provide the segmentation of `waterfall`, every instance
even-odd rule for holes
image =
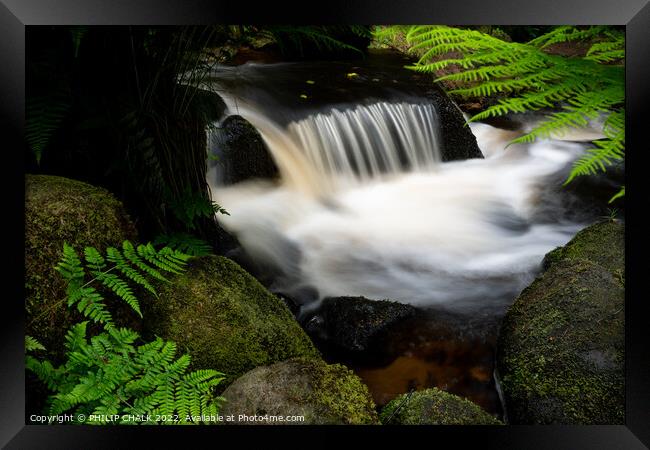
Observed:
[[[431,171],[441,160],[441,155],[438,119],[434,105],[430,103],[387,102],[383,101],[368,104],[352,105],[339,105],[307,115],[303,118],[289,121],[284,127],[255,107],[225,96],[229,111],[245,118],[259,130],[275,161],[285,182],[306,193],[321,193],[346,186],[362,183],[388,175],[404,172]]]
[[[219,219],[236,236],[249,256],[278,272],[270,289],[291,296],[304,304],[303,310],[315,307],[326,296],[363,296],[375,299],[386,299],[463,313],[502,313],[521,289],[536,276],[545,253],[565,243],[590,220],[567,219],[560,187],[573,161],[585,151],[584,143],[549,140],[506,147],[514,134],[482,124],[472,125],[485,158],[441,163],[440,128],[435,107],[424,99],[415,100],[405,94],[401,99],[326,103],[296,112],[283,103],[280,93],[269,101],[270,87],[253,88],[250,82],[243,88],[221,91],[230,113],[242,116],[258,129],[280,170],[280,182],[254,180],[223,187],[211,181],[214,199],[232,214]],[[295,92],[285,102],[294,102]]]
[[[299,121],[290,123],[287,128],[292,140],[305,152],[308,160],[315,170],[328,176],[359,180],[365,182],[378,177],[383,173],[398,173],[404,171],[418,171],[430,169],[441,160],[437,134],[438,127],[435,107],[430,104],[416,104],[379,102],[368,105],[362,105],[342,110],[334,108],[326,112],[319,112]],[[272,147],[271,152],[281,151]]]

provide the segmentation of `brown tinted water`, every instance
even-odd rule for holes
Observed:
[[[433,387],[464,397],[477,404],[493,415],[501,417],[502,409],[493,376],[498,319],[492,318],[483,321],[479,318],[464,321],[460,318],[441,318],[441,314],[422,314],[417,317],[403,322],[387,331],[373,346],[372,353],[382,357],[358,358],[333,354],[325,355],[332,362],[342,362],[355,371],[368,387],[375,402],[380,408],[396,397],[413,389],[418,390]]]

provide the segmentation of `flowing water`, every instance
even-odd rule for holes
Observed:
[[[220,218],[222,225],[235,234],[251,258],[277,270],[270,288],[300,301],[302,317],[316,310],[321,299],[331,296],[362,296],[372,299],[388,299],[417,306],[425,312],[391,335],[395,337],[384,344],[390,361],[373,364],[346,361],[368,384],[379,405],[412,387],[439,386],[467,396],[496,414],[499,410],[492,373],[496,328],[509,303],[538,273],[543,256],[554,247],[565,244],[580,229],[595,219],[591,214],[575,214],[575,202],[566,201],[569,195],[558,189],[574,159],[584,152],[585,144],[577,141],[593,139],[592,134],[505,147],[518,133],[478,123],[470,127],[485,158],[441,163],[439,120],[434,104],[409,92],[400,92],[394,85],[357,95],[324,96],[313,102],[300,103],[302,88],[290,89],[314,77],[314,66],[296,64],[252,65],[220,69],[211,85],[223,95],[230,114],[238,114],[253,124],[261,134],[280,172],[279,180],[252,180],[228,186],[221,185],[217,169],[210,172],[213,197],[231,213]],[[324,74],[316,83],[326,84]]]

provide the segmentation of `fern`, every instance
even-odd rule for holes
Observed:
[[[25,349],[28,353],[30,351],[41,350],[45,350],[45,347],[36,339],[31,336],[27,335],[25,337]]]
[[[187,188],[182,194],[169,203],[172,211],[177,218],[183,222],[188,229],[193,230],[196,228],[195,221],[199,218],[212,218],[216,214],[220,213],[225,215],[229,215],[228,211],[199,193],[195,193]]]
[[[453,27],[416,25],[378,30],[375,35],[382,39],[394,37],[396,33],[404,33],[411,52],[419,54],[419,60],[408,68],[425,73],[435,73],[451,66],[458,68],[458,72],[436,78],[436,82],[454,82],[457,87],[448,93],[461,97],[493,96],[498,98],[496,104],[471,117],[470,122],[500,115],[553,108],[561,111],[547,114],[545,119],[527,134],[516,139],[511,143],[532,141],[562,134],[570,128],[584,127],[595,119],[605,117],[604,139],[594,142],[594,147],[576,161],[566,181],[567,184],[576,177],[606,171],[607,167],[624,158],[625,137],[624,130],[624,33],[606,25],[581,28],[570,26],[560,26],[526,43],[508,42],[491,35],[474,30]],[[592,43],[584,58],[553,55],[550,50],[553,44],[583,40]],[[624,188],[611,201],[624,195]],[[460,53],[461,57],[449,56],[450,52]]]
[[[26,356],[26,367],[54,392],[48,399],[47,414],[54,415],[72,412],[74,421],[78,421],[78,414],[85,414],[88,418],[83,423],[102,424],[114,422],[123,423],[203,423],[199,416],[216,416],[222,398],[214,395],[214,389],[224,377],[222,373],[212,370],[187,371],[191,361],[188,355],[176,356],[176,345],[159,338],[149,344],[137,345],[139,335],[134,331],[124,328],[107,329],[92,338],[87,337],[87,322],[81,322],[71,327],[66,339],[67,361],[57,368],[53,367],[49,361],[40,361],[31,355]]]
[[[154,241],[154,245],[163,245],[192,256],[203,256],[213,254],[212,247],[205,241],[189,234],[185,233],[160,234]]]
[[[88,336],[88,320],[72,325],[65,337],[66,362],[55,368],[50,361],[37,358],[32,353],[46,349],[32,336],[25,337],[26,369],[34,373],[52,392],[47,401],[47,415],[72,413],[73,421],[93,424],[118,423],[139,424],[143,423],[184,424],[204,423],[204,419],[215,420],[222,397],[215,396],[214,389],[223,379],[223,374],[214,370],[188,371],[191,360],[188,354],[176,358],[177,344],[158,338],[152,342],[139,344],[140,336],[133,330],[115,327],[101,295],[91,284],[96,283],[109,289],[141,316],[138,300],[130,283],[143,286],[156,295],[155,289],[148,279],[161,277],[160,272],[182,273],[190,256],[166,246],[157,251],[152,244],[134,246],[128,241],[124,241],[122,251],[110,247],[104,257],[95,247],[84,248],[84,263],[71,245],[64,244],[63,255],[55,268],[68,284],[67,293],[68,306],[77,308],[84,316],[101,325],[102,331],[92,337]],[[79,420],[80,414],[86,416],[87,420]]]
[[[68,88],[64,87],[50,92],[46,94],[34,96],[28,96],[26,100],[26,115],[25,138],[38,163],[40,163],[43,151],[48,145],[55,132],[59,129],[60,125],[68,114],[71,104]]]
[[[302,57],[304,54],[305,43],[313,44],[319,51],[344,50],[349,50],[363,55],[362,51],[356,47],[350,45],[335,37],[339,33],[351,33],[358,36],[365,37],[370,37],[370,33],[367,27],[361,26],[295,26],[269,25],[260,31],[260,35],[277,43],[282,53],[287,53],[290,49],[295,48]]]
[[[66,294],[69,308],[75,306],[86,317],[110,329],[114,328],[112,316],[105,304],[103,295],[91,284],[98,284],[108,289],[128,305],[142,318],[142,314],[139,302],[129,282],[135,282],[155,294],[155,290],[148,278],[154,278],[164,282],[168,281],[161,272],[181,274],[187,261],[191,256],[167,247],[157,251],[152,244],[140,245],[136,248],[128,241],[123,241],[123,252],[113,247],[107,249],[105,258],[94,247],[86,247],[84,251],[85,267],[75,250],[64,242],[63,256],[55,268],[68,283]],[[85,282],[88,275],[92,277],[89,281]]]

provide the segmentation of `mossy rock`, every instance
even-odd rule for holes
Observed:
[[[78,181],[56,176],[38,175],[26,175],[25,184],[25,278],[27,319],[26,324],[26,333],[38,339],[48,350],[48,356],[58,362],[62,356],[64,337],[70,326],[81,318],[76,311],[68,309],[65,299],[66,284],[54,267],[61,257],[64,241],[81,253],[85,246],[94,246],[102,251],[111,246],[120,246],[125,239],[136,240],[136,230],[120,202],[107,190]]]
[[[569,243],[548,253],[543,260],[543,266],[546,271],[552,264],[565,259],[575,260],[580,259],[586,259],[602,266],[623,279],[625,259],[624,255],[625,245],[624,225],[616,221],[608,221],[592,225],[578,232]]]
[[[382,423],[393,425],[501,425],[500,421],[469,400],[460,397],[436,388],[429,388],[424,390],[414,392],[410,394],[404,394],[394,399],[385,406],[381,412],[380,417]]]
[[[186,273],[171,279],[171,283],[159,287],[159,298],[145,304],[143,312],[146,332],[150,337],[157,335],[177,343],[179,351],[191,354],[193,369],[216,369],[226,374],[223,387],[250,369],[298,356],[321,357],[284,303],[264,288],[259,282],[230,259],[218,255],[192,259],[188,264]]]
[[[367,388],[355,374],[344,366],[339,364],[328,365],[319,359],[295,358],[272,365],[255,368],[238,379],[224,391],[223,396],[226,400],[219,413],[225,416],[232,414],[236,420],[231,424],[297,424],[304,425],[327,424],[379,424],[374,404]],[[295,422],[253,422],[239,419],[239,414],[249,416],[303,416],[305,421]]]
[[[555,261],[548,269],[520,294],[505,316],[498,339],[497,362],[509,420],[513,424],[624,424],[624,287],[621,279],[606,268],[589,260],[568,258]]]

